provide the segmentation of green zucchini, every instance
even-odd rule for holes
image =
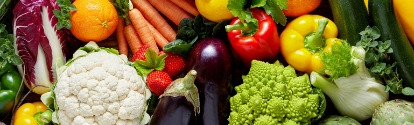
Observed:
[[[411,45],[401,25],[397,20],[393,10],[392,0],[369,0],[368,5],[369,10],[370,14],[370,18],[375,26],[379,28],[381,35],[381,41],[391,40],[391,48],[393,49],[393,53],[390,54],[391,59],[397,62],[397,72],[403,80],[403,84],[409,86],[413,88],[414,86],[414,50]]]
[[[0,21],[2,21],[5,16],[8,12],[9,8],[10,8],[11,0],[0,0]]]
[[[359,34],[359,32],[363,31],[369,24],[369,20],[368,11],[367,11],[363,0],[329,0],[329,2],[333,16],[334,21],[337,26],[339,34],[339,38],[346,40],[351,44],[349,45],[356,45],[356,43],[362,38]]]

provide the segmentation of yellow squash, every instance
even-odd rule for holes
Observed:
[[[332,44],[339,40],[337,38],[338,30],[335,24],[330,20],[322,16],[318,15],[303,15],[293,20],[287,25],[285,29],[280,36],[281,52],[283,56],[287,63],[297,70],[303,72],[310,73],[313,71],[318,71],[323,68],[322,61],[321,63],[319,52],[324,51],[330,51]]]

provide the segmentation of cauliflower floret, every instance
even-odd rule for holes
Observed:
[[[60,124],[65,125],[82,125],[86,124],[91,125],[95,124],[104,125],[112,125],[116,124],[135,125],[140,124],[141,119],[146,112],[147,89],[142,77],[138,75],[135,69],[127,62],[126,58],[109,52],[107,50],[94,47],[96,50],[86,54],[79,55],[72,61],[67,66],[61,73],[54,89],[55,97],[58,107],[57,114]]]
[[[284,124],[288,125],[303,124],[310,124],[311,120],[319,115],[320,100],[322,100],[316,92],[314,94],[307,74],[297,77],[294,69],[290,66],[285,67],[278,62],[271,64],[255,60],[253,60],[252,65],[248,74],[242,77],[244,83],[235,87],[237,94],[230,98],[230,108],[231,112],[228,120],[230,125],[254,125],[258,124],[263,125],[269,125]]]

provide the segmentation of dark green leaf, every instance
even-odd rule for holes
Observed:
[[[194,21],[193,20],[188,18],[185,18],[181,20],[178,28],[179,29],[183,28],[184,26],[192,28],[194,24]]]
[[[212,35],[218,38],[223,39],[227,39],[227,33],[225,29],[225,26],[229,24],[232,21],[230,20],[226,20],[221,22],[220,22],[213,28]]]
[[[178,32],[177,31],[176,39],[181,39],[185,41],[191,40],[195,37],[198,36],[197,32],[192,29],[191,27],[183,26],[184,27],[180,28]]]
[[[194,45],[197,41],[198,40],[198,36],[197,36],[192,39],[194,40],[188,41],[188,44]]]
[[[282,4],[283,7],[285,5],[281,3],[283,2],[281,2],[279,3],[278,0],[267,0],[267,4],[263,7],[267,14],[271,15],[273,19],[275,22],[280,24],[284,26],[286,25],[287,21],[287,19],[284,14],[279,4]]]
[[[266,4],[266,0],[252,0],[251,7],[249,8],[257,8],[262,7]]]
[[[191,44],[179,39],[177,39],[173,41],[164,46],[164,49],[162,49],[166,52],[170,52],[178,54],[182,56],[187,57],[188,52],[189,52],[192,46],[192,44]]]

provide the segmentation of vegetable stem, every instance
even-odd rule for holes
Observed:
[[[323,35],[325,28],[328,23],[328,19],[324,18],[320,18],[318,24],[318,28],[316,32],[309,33],[305,38],[305,48],[306,48],[310,51],[314,53],[320,50],[324,47],[325,43],[325,41],[323,37]]]
[[[340,91],[338,87],[332,82],[322,76],[318,73],[314,72],[312,72],[310,76],[310,80],[312,85],[322,90],[325,94],[330,95],[334,95],[338,93],[338,91]]]
[[[244,33],[242,34],[253,34],[251,33],[256,32],[254,25],[250,23],[242,23],[238,24],[228,25],[225,26],[226,32],[229,32],[233,30],[240,30]]]
[[[189,90],[195,86],[193,85],[196,78],[197,72],[195,70],[191,70],[183,79],[183,84],[185,88]]]

